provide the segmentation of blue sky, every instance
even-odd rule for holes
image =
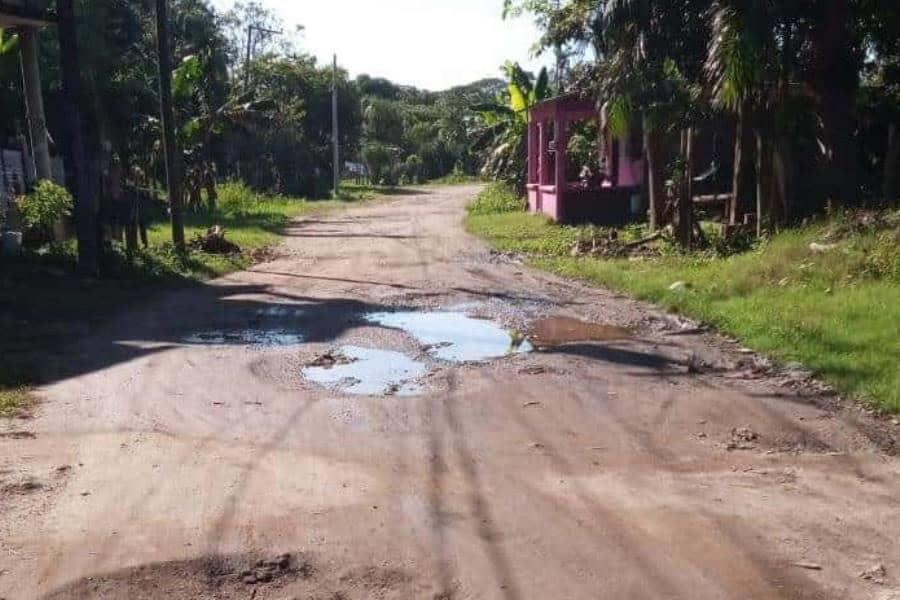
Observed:
[[[295,25],[302,24],[306,28],[298,40],[298,46],[329,63],[333,53],[337,52],[340,64],[354,75],[365,73],[432,90],[439,90],[485,77],[500,76],[499,68],[507,59],[519,61],[524,66],[533,68],[545,61],[531,59],[530,51],[539,34],[528,17],[504,21],[501,17],[502,0],[261,0],[284,20],[285,30],[293,30]],[[212,0],[216,7],[225,11],[233,5],[233,0]]]

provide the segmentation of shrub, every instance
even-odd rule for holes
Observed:
[[[866,275],[875,279],[884,279],[890,281],[900,282],[900,230],[881,232],[874,241],[866,256],[864,270]]]
[[[483,215],[516,212],[524,210],[525,205],[523,200],[517,196],[509,185],[501,183],[494,183],[483,190],[467,207],[467,212],[472,215]]]
[[[51,240],[53,227],[61,219],[71,215],[73,206],[72,197],[66,189],[48,180],[40,180],[32,192],[22,197],[18,204],[24,226],[28,233],[28,238],[43,242]]]

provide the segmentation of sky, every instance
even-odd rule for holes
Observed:
[[[436,91],[488,77],[501,77],[500,66],[507,60],[519,61],[526,68],[536,69],[546,61],[531,58],[531,48],[540,35],[528,16],[503,21],[501,0],[260,0],[283,19],[285,31],[293,31],[298,24],[306,27],[297,40],[300,48],[329,63],[334,53],[338,53],[338,63],[353,76],[364,73],[405,84]],[[235,0],[212,0],[213,5],[222,10],[230,9]]]

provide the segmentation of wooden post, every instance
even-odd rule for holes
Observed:
[[[333,193],[335,198],[339,195],[340,176],[339,131],[338,99],[337,78],[337,57],[335,53],[333,61],[332,102],[332,126],[333,148]]]
[[[52,178],[52,173],[42,91],[38,55],[38,30],[32,27],[22,27],[20,34],[20,51],[28,126],[28,130],[30,137],[33,163],[36,179],[40,180],[44,179],[48,180]]]

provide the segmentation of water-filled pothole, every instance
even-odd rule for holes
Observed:
[[[387,312],[371,313],[365,316],[366,321],[386,327],[402,330],[418,340],[421,344],[425,345],[429,353],[436,359],[453,362],[479,362],[502,357],[509,354],[527,352],[532,350],[531,344],[522,338],[502,328],[491,321],[474,318],[459,312],[409,312]]]
[[[339,353],[330,355],[328,360],[319,359],[303,369],[302,373],[307,380],[343,393],[359,395],[378,395],[393,394],[403,396],[408,396],[420,393],[422,388],[416,381],[426,374],[427,369],[424,363],[414,360],[399,352],[353,346],[342,347]]]
[[[304,340],[303,335],[283,328],[275,329],[247,329],[230,331],[218,330],[194,333],[184,338],[184,342],[190,344],[213,345],[235,345],[266,346],[270,347],[300,345]]]
[[[537,348],[549,348],[566,344],[579,343],[613,341],[628,339],[632,337],[633,333],[630,329],[618,326],[587,322],[575,318],[562,316],[554,316],[533,321],[527,328],[527,337]]]

